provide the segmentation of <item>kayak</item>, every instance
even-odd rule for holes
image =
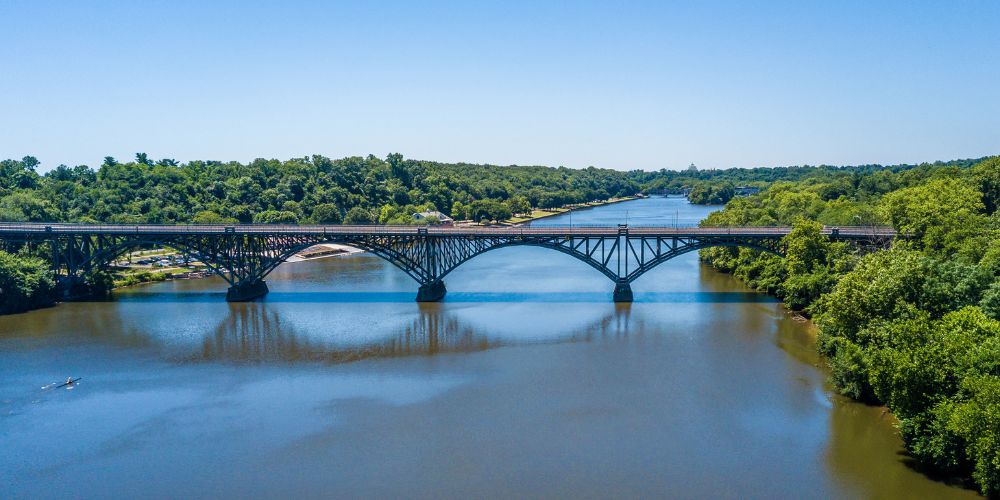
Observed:
[[[41,388],[42,390],[46,390],[70,386],[83,379],[79,377],[60,384],[54,383],[46,385]]]
[[[69,381],[62,383],[54,388],[58,388],[68,386],[74,384],[82,379],[82,377],[78,377],[80,378],[73,379]]]

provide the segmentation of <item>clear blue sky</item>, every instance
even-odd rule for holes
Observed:
[[[684,167],[693,162],[702,167],[919,162],[1000,154],[1000,1],[593,2],[489,1],[436,2],[78,1],[0,0],[0,110],[0,157],[38,156],[45,170],[61,163],[98,165],[105,154],[125,159],[142,150],[154,158],[241,160],[296,157],[317,153],[333,157],[400,152],[408,157],[431,160],[651,169]]]

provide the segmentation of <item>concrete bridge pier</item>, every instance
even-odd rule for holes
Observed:
[[[633,293],[629,282],[620,281],[616,283],[613,295],[613,301],[616,303],[629,303],[633,302]]]
[[[56,280],[56,288],[61,301],[85,301],[105,298],[109,296],[111,292],[111,288],[110,284],[105,288],[100,284],[90,284],[83,276],[71,275],[69,276],[58,276]]]
[[[249,283],[239,283],[229,288],[227,292],[226,300],[229,302],[243,302],[250,301],[268,294],[269,290],[265,282],[262,280]]]
[[[445,285],[442,280],[437,280],[420,286],[416,299],[417,302],[437,302],[442,300],[445,296],[447,292]]]
[[[56,286],[61,300],[66,301],[82,300],[90,297],[84,280],[78,276],[70,275],[68,276],[57,276],[56,281]]]

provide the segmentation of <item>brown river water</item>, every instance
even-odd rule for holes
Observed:
[[[691,253],[660,266],[634,282],[635,304],[613,305],[611,282],[584,263],[552,250],[525,247],[496,250],[473,259],[448,276],[446,301],[434,305],[412,302],[418,286],[402,272],[369,253],[284,264],[267,279],[272,293],[258,303],[226,304],[224,281],[215,278],[144,285],[117,291],[113,301],[72,303],[0,319],[0,498],[552,497],[803,498],[974,498],[975,492],[933,480],[914,469],[902,449],[890,414],[834,395],[816,351],[812,324],[795,319],[777,302],[704,265]],[[577,212],[573,223],[692,223],[711,211],[677,198],[653,198]],[[40,388],[70,376],[83,378],[72,390]],[[566,215],[535,224],[568,224]]]

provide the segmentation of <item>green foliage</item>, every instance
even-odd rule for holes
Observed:
[[[58,167],[41,176],[34,172],[39,162],[33,158],[0,161],[0,221],[87,221],[134,223],[222,223],[264,221],[291,223],[293,213],[296,220],[332,224],[350,219],[354,223],[373,223],[380,219],[382,207],[391,205],[394,223],[404,223],[413,213],[409,207],[427,207],[447,213],[457,208],[464,210],[476,203],[481,219],[498,220],[507,212],[527,213],[533,207],[555,207],[635,194],[640,190],[634,173],[592,168],[581,170],[535,166],[506,166],[451,164],[411,160],[395,153],[382,160],[373,156],[334,159],[318,156],[283,161],[258,159],[246,164],[235,162],[195,161],[182,164],[168,158],[154,161],[143,153],[137,153],[134,162],[122,163],[108,156],[96,171],[84,166]]]
[[[0,314],[14,313],[51,305],[56,300],[55,283],[46,262],[41,259],[16,255],[0,251]]]
[[[793,226],[792,231],[784,238],[786,278],[781,286],[781,294],[790,308],[804,310],[835,284],[835,276],[830,269],[833,259],[836,254],[834,245],[822,234],[823,224],[805,219],[799,219]]]
[[[830,348],[832,355],[830,359],[831,379],[842,394],[863,401],[871,401],[872,390],[867,377],[868,369],[863,350],[856,344],[844,338],[834,338]]]
[[[735,187],[730,183],[724,182],[722,183],[700,183],[691,188],[688,194],[688,198],[691,203],[706,205],[721,205],[726,203],[732,199],[735,195]]]
[[[949,427],[955,406],[952,400],[943,400],[929,410],[900,421],[900,432],[907,449],[916,459],[945,473],[958,474],[964,473],[968,462],[965,452],[964,440]]]
[[[215,212],[208,210],[203,210],[194,215],[191,222],[197,224],[234,224],[239,222],[238,219],[231,217],[225,217]]]
[[[298,216],[293,212],[289,211],[267,210],[262,212],[258,213],[253,216],[253,223],[258,224],[298,224]]]
[[[953,178],[940,178],[931,180],[924,184],[903,189],[887,194],[881,204],[882,213],[889,222],[900,231],[914,236],[916,245],[934,255],[954,255],[977,256],[983,247],[977,241],[986,227],[982,193],[967,181]]]
[[[359,206],[355,206],[348,211],[344,218],[344,224],[372,224],[374,221],[371,212]]]
[[[114,280],[114,287],[120,287],[131,286],[142,283],[158,282],[165,281],[167,277],[166,273],[153,271],[155,272],[142,272],[125,275],[124,277]]]
[[[55,220],[57,212],[51,202],[40,197],[34,191],[16,191],[0,199],[0,221],[9,222],[42,222]]]
[[[469,218],[477,222],[486,221],[502,221],[508,219],[512,216],[512,212],[508,205],[498,200],[490,199],[484,200],[476,200],[469,204],[467,211]]]
[[[1000,377],[995,374],[966,379],[963,383],[963,388],[966,398],[955,406],[952,417],[948,422],[948,430],[961,438],[965,445],[964,453],[974,465],[972,476],[986,494],[993,496],[1000,494]]]
[[[1000,156],[995,156],[986,159],[975,166],[973,170],[984,205],[986,213],[991,214],[995,213],[1000,205]]]
[[[704,225],[794,225],[785,240],[786,256],[784,262],[755,250],[703,249],[702,258],[720,270],[731,272],[755,288],[781,296],[790,307],[811,312],[820,326],[819,349],[827,357],[833,382],[840,392],[855,399],[886,404],[900,420],[900,429],[908,451],[919,461],[951,474],[971,475],[985,494],[1000,495],[1000,277],[1000,160],[994,156],[967,169],[943,165],[806,178],[799,182],[777,182],[760,195],[732,199],[723,211],[712,214]],[[858,255],[842,244],[833,243],[822,236],[822,225],[871,225],[888,223],[913,238],[896,242],[893,249]]]
[[[316,224],[338,224],[342,222],[342,218],[340,210],[334,203],[323,203],[318,205],[312,210],[311,221]]]
[[[991,284],[989,288],[985,291],[979,304],[984,313],[996,319],[1000,319],[1000,280]]]
[[[507,209],[513,214],[525,214],[531,212],[531,204],[525,196],[518,195],[510,198],[507,202]]]

